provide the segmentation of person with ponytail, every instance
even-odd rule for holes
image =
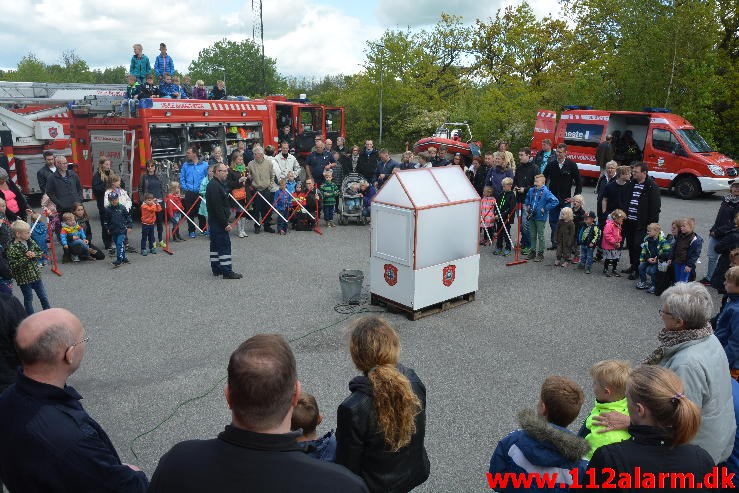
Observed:
[[[426,393],[425,386],[413,370],[399,364],[400,342],[397,333],[384,319],[376,317],[364,317],[357,321],[351,332],[350,351],[353,362],[362,375],[354,378],[349,384],[350,394],[338,408],[336,437],[337,441],[336,461],[363,478],[371,492],[396,493],[407,492],[426,481],[430,473],[430,464],[424,445],[426,417]]]
[[[701,447],[689,444],[698,432],[701,422],[701,410],[686,396],[682,380],[671,370],[655,365],[642,365],[632,370],[627,382],[626,395],[630,419],[628,430],[632,438],[597,448],[587,468],[593,470],[596,484],[604,486],[612,475],[606,468],[614,470],[616,479],[611,482],[615,486],[622,474],[633,475],[639,467],[642,486],[650,489],[660,487],[659,483],[651,485],[645,482],[647,477],[645,473],[650,473],[659,479],[659,473],[672,473],[693,474],[696,481],[703,481],[704,475],[712,471],[714,462],[710,455]],[[624,488],[620,486],[611,491],[629,491],[638,487]],[[674,487],[668,478],[662,488]]]

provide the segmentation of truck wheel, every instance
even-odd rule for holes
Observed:
[[[701,190],[700,182],[694,176],[682,176],[675,181],[673,189],[678,198],[685,200],[691,200],[700,196]]]

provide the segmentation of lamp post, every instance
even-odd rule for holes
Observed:
[[[383,86],[384,58],[384,49],[385,47],[383,43],[378,43],[378,47],[380,48],[380,64],[379,68],[380,72],[380,92],[379,115],[379,142],[378,147],[382,147],[383,129]]]

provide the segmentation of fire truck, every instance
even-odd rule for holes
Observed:
[[[249,147],[256,144],[276,146],[285,137],[281,132],[284,127],[289,127],[289,136],[299,160],[305,158],[312,149],[316,136],[322,135],[335,141],[337,136],[345,136],[343,108],[310,103],[307,99],[289,100],[283,96],[272,96],[262,99],[246,99],[211,101],[202,100],[146,99],[139,101],[137,106],[129,105],[120,95],[94,93],[79,99],[71,99],[66,102],[66,116],[55,121],[57,138],[49,139],[50,135],[42,135],[41,145],[34,146],[35,156],[40,160],[42,148],[69,146],[59,153],[69,155],[80,177],[86,199],[92,198],[91,186],[93,173],[101,156],[109,157],[114,171],[121,176],[125,187],[135,193],[140,174],[144,172],[147,159],[157,162],[159,174],[168,176],[172,163],[183,161],[188,147],[196,146],[205,160],[214,147],[219,146],[228,154],[242,141]],[[16,159],[18,181],[25,193],[34,193],[35,171],[25,165],[29,161]],[[0,113],[0,122],[12,119],[6,113]],[[12,148],[15,155],[21,155],[17,142]]]
[[[541,141],[547,137],[555,146],[563,142],[568,145],[567,155],[578,164],[582,176],[597,179],[601,171],[596,164],[595,154],[598,146],[610,134],[631,135],[639,149],[639,156],[649,167],[649,173],[660,187],[673,190],[676,195],[683,199],[694,199],[705,193],[728,190],[730,185],[739,175],[739,170],[735,161],[711,148],[694,127],[687,120],[665,108],[645,108],[643,112],[599,110],[584,106],[566,106],[559,117],[556,112],[549,110],[538,110],[531,147],[536,151],[541,150]]]

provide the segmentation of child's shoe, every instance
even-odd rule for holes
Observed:
[[[510,256],[511,254],[511,250],[505,249],[504,251],[503,249],[502,256]]]
[[[641,290],[646,289],[650,286],[645,282],[640,281],[638,283],[637,281],[635,288]]]
[[[122,263],[127,264],[131,263],[129,262],[131,261],[127,258],[124,258],[122,261]]]
[[[500,255],[504,252],[500,249],[496,248],[493,252],[493,255]]]
[[[193,239],[197,236],[195,232],[194,231],[189,233],[189,237]]]
[[[149,251],[150,254],[157,254],[157,252],[155,248],[151,248]]]
[[[163,241],[161,241],[157,243],[159,244],[154,246],[159,246],[161,248],[166,248],[167,246],[165,242]]]
[[[535,260],[537,253],[535,250],[530,250],[527,254],[527,260]]]
[[[146,249],[142,249],[141,251],[141,255],[143,256],[147,256],[149,252],[150,251]]]
[[[649,286],[646,292],[649,294],[654,294],[655,292],[655,287],[656,286],[653,285]]]
[[[622,277],[620,273],[615,269],[612,272],[612,276],[615,277],[619,278]]]
[[[572,263],[575,264],[579,264],[580,260],[579,256],[574,256],[572,260]]]
[[[541,252],[537,252],[534,262],[543,262],[544,258],[544,254],[543,251],[539,251]]]
[[[585,267],[585,272],[586,274],[590,274],[591,272],[591,267]]]
[[[71,255],[71,261],[76,263],[80,261],[80,259],[78,255]]]
[[[530,248],[522,248],[520,253],[522,254],[520,255],[528,256],[530,254],[531,250]]]
[[[118,268],[122,263],[123,262],[116,261],[111,262],[113,268]]]
[[[125,251],[128,253],[138,253],[138,250],[134,247],[129,244],[125,246]]]
[[[560,260],[558,258],[556,261],[555,259],[554,266],[560,266],[561,264]]]

